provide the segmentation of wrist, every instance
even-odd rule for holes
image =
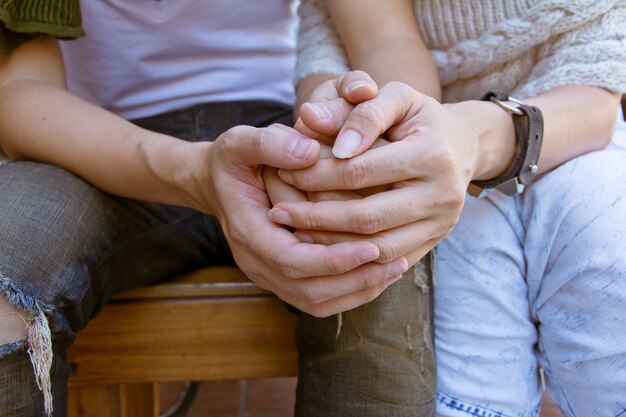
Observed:
[[[160,188],[153,191],[157,196],[156,201],[195,209],[207,212],[206,203],[201,200],[203,193],[199,192],[202,188],[202,183],[206,187],[208,168],[208,162],[211,153],[212,143],[206,142],[191,143],[164,135],[150,132],[150,136],[141,141],[138,150],[140,157],[145,163]]]
[[[503,175],[513,164],[518,147],[512,118],[510,114],[493,103],[485,101],[469,101],[468,111],[470,120],[474,122],[478,131],[477,153],[472,180],[489,180]]]
[[[215,161],[213,161],[214,143],[203,141],[204,142],[187,143],[180,149],[176,156],[176,168],[172,173],[172,183],[179,190],[181,190],[181,198],[184,206],[212,215],[215,211],[214,202],[212,198],[214,191],[210,185],[212,180],[212,168]]]

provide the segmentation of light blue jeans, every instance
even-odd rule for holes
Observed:
[[[438,416],[523,417],[537,416],[541,393],[540,367],[544,372],[547,392],[556,400],[564,415],[581,417],[626,416],[626,126],[620,117],[613,143],[606,149],[576,158],[538,179],[521,195],[513,198],[494,191],[482,200],[468,197],[459,224],[437,250],[435,293],[436,352],[438,367]]]

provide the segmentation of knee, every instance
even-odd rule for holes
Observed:
[[[569,205],[582,203],[589,204],[605,204],[614,202],[617,197],[626,197],[624,190],[624,184],[626,180],[626,151],[617,147],[611,147],[604,150],[583,155],[571,160],[543,176],[530,186],[528,196],[537,202],[549,200],[557,201],[562,205]]]
[[[550,227],[559,229],[572,237],[582,233],[590,238],[606,237],[613,231],[623,228],[624,223],[621,219],[626,208],[626,194],[623,189],[626,182],[626,151],[613,147],[605,150],[591,153],[574,159],[545,175],[532,185],[524,196],[524,216],[527,221],[534,219],[550,219]]]
[[[19,310],[8,302],[4,297],[0,296],[0,346],[10,344],[27,338],[27,328],[28,313]]]

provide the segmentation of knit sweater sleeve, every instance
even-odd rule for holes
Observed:
[[[299,9],[300,21],[295,78],[296,85],[304,78],[313,74],[328,74],[338,76],[350,70],[348,59],[344,48],[329,14],[325,0],[302,0]]]
[[[79,0],[0,0],[0,55],[6,55],[23,43],[33,39],[38,36],[43,35],[64,39],[73,39],[84,35],[81,20]]]
[[[579,27],[547,41],[538,49],[536,63],[528,77],[517,93],[520,97],[529,97],[558,86],[570,84],[594,86],[614,92],[626,93],[626,0],[617,1],[611,10]]]

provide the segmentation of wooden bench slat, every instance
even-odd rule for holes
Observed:
[[[168,281],[130,291],[115,297],[115,299],[143,299],[187,297],[216,296],[245,296],[271,294],[270,292],[262,289],[252,282],[238,269],[234,267],[210,267],[184,275]]]
[[[153,382],[293,376],[297,374],[294,331],[297,317],[287,311],[283,303],[274,296],[253,297],[197,298],[181,300],[144,300],[132,302],[113,302],[79,334],[76,342],[68,352],[68,359],[75,369],[69,384],[144,382]]]

